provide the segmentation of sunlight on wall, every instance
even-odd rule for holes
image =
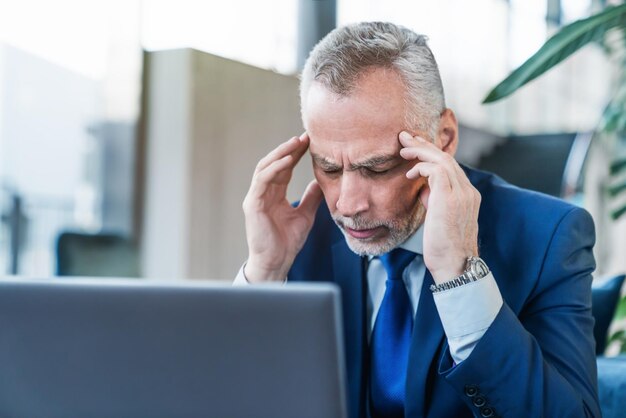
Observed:
[[[296,46],[297,0],[287,0],[251,1],[247,0],[210,0],[206,1],[180,0],[173,2],[169,0],[150,0],[142,2],[142,45],[149,50],[169,49],[187,47],[193,48],[268,69],[288,74],[296,71]]]
[[[62,0],[51,2],[32,0],[0,0],[0,41],[38,56],[50,62],[64,67],[89,78],[96,79],[103,78],[106,70],[106,55],[107,35],[110,29],[102,16],[112,11],[109,2],[102,2],[74,0]]]
[[[339,2],[338,19],[340,25],[365,20],[383,20],[401,24],[429,36],[429,43],[439,64],[448,106],[454,109],[461,122],[467,125],[506,135],[511,133],[528,134],[539,132],[582,131],[594,129],[609,96],[611,67],[601,50],[593,46],[586,48],[545,76],[523,88],[508,99],[486,106],[480,103],[491,89],[531,55],[545,42],[548,32],[545,0],[475,0],[471,2],[459,0],[440,0],[436,2],[407,2],[399,0],[343,0]],[[589,15],[589,0],[578,0],[564,9],[565,19],[580,18]]]
[[[54,268],[54,243],[59,231],[68,229],[95,230],[114,227],[111,213],[120,214],[118,218],[130,218],[125,190],[133,184],[132,176],[128,176],[127,184],[118,184],[116,174],[131,172],[133,163],[122,158],[134,152],[133,128],[139,113],[141,62],[139,0],[61,0],[53,2],[42,0],[0,0],[0,212],[8,211],[3,201],[14,194],[21,198],[27,224],[21,245],[20,274],[50,275]],[[6,240],[0,243],[0,254],[7,251]],[[0,272],[5,271],[5,263],[0,260]],[[116,204],[116,211],[104,209]]]

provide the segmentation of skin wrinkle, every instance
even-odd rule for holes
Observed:
[[[355,72],[354,68],[347,70],[342,67],[343,63],[339,63],[339,68],[327,73],[323,71],[323,67],[319,69],[320,73],[312,82],[319,83],[335,94],[333,101],[340,101],[354,94],[355,90],[359,88],[361,79],[374,72],[392,72],[394,77],[398,77],[404,85],[403,99],[405,108],[404,126],[414,126],[420,131],[429,133],[427,138],[432,141],[438,129],[438,121],[442,111],[433,108],[428,103],[436,101],[431,92],[422,90],[414,84],[412,79],[407,77],[400,69],[401,68],[408,72],[413,70],[412,64],[399,60],[396,64],[399,68],[388,66],[371,65],[362,68],[352,76],[345,75]],[[305,113],[304,100],[302,106],[302,112]],[[306,91],[310,88],[310,84]]]
[[[403,163],[406,161],[396,155],[395,153],[390,155],[377,155],[367,158],[361,162],[353,163],[349,165],[348,171],[355,171],[361,169],[371,169],[388,170],[394,167],[380,167],[391,162]],[[341,170],[343,167],[339,164],[332,161],[325,157],[317,155],[312,153],[312,157],[314,164],[317,164],[322,170],[331,171]]]
[[[437,121],[445,107],[444,95],[438,69],[432,53],[427,45],[427,36],[419,35],[405,28],[386,24],[381,22],[375,22],[368,26],[351,27],[332,33],[316,46],[312,52],[302,73],[301,94],[301,110],[304,117],[305,97],[312,83],[317,82],[341,96],[348,96],[359,82],[360,77],[373,69],[385,69],[397,73],[405,84],[406,126],[415,126],[421,131],[429,133],[429,138],[434,138],[437,131]]]
[[[425,179],[408,179],[405,174],[414,162],[405,161],[400,155],[401,145],[398,140],[398,133],[406,128],[405,85],[398,73],[387,68],[378,68],[362,74],[350,95],[338,97],[337,93],[328,90],[322,83],[314,82],[310,87],[307,97],[305,123],[310,139],[310,151],[315,176],[321,188],[333,218],[343,233],[350,248],[357,254],[380,255],[399,245],[415,232],[424,219],[425,210],[417,195],[426,182]],[[355,238],[348,229],[357,230],[377,230],[373,237]],[[374,168],[385,172],[376,173]]]
[[[301,113],[305,133],[282,144],[264,158],[265,167],[256,172],[243,206],[246,217],[247,240],[250,248],[248,265],[254,281],[283,280],[314,223],[315,210],[322,198],[355,253],[378,255],[402,244],[420,225],[424,224],[424,261],[436,281],[445,281],[462,273],[468,255],[476,255],[476,228],[467,228],[475,211],[466,210],[477,206],[474,195],[462,190],[472,187],[452,157],[458,144],[458,126],[453,111],[444,108],[443,89],[436,64],[423,38],[407,29],[382,22],[374,22],[335,30],[321,41],[310,54],[301,76]],[[314,181],[309,183],[298,207],[292,208],[285,196],[292,170],[307,150],[320,157],[313,161]],[[338,62],[346,65],[347,74],[337,74],[339,80],[353,77],[354,85],[348,95],[337,94],[333,79],[318,81],[320,65],[327,66],[327,75],[337,70]],[[392,63],[382,56],[373,57],[368,41],[377,38],[379,33],[390,33],[387,48],[400,51]],[[400,154],[399,148],[408,148],[414,157],[404,156],[406,163],[383,169],[389,166],[363,167],[362,162],[373,163],[372,157]],[[337,48],[351,38],[364,54],[362,63],[356,51]],[[249,213],[259,198],[271,203],[265,213]],[[414,97],[409,106],[407,96]],[[320,167],[321,160],[328,170]]]

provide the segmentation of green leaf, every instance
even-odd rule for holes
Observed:
[[[608,192],[611,197],[615,197],[616,196],[622,192],[626,190],[626,182],[615,186],[613,186],[608,188]]]
[[[626,317],[626,296],[622,297],[618,304],[618,306],[615,314],[615,318],[619,319],[620,318]]]
[[[588,18],[574,22],[564,27],[547,41],[538,51],[500,83],[488,94],[482,103],[489,103],[502,99],[549,70],[590,42],[601,40],[608,31],[615,27],[626,28],[626,3],[618,6],[608,7],[602,11]]]
[[[614,220],[616,220],[622,216],[626,213],[626,205],[616,210],[611,212],[611,218]]]
[[[611,163],[610,165],[609,172],[610,170],[610,175],[613,176],[617,174],[623,170],[626,169],[626,159],[619,159],[621,160],[616,160]]]
[[[607,341],[607,346],[615,341],[621,341],[623,342],[626,338],[626,332],[623,330],[621,330],[616,332],[609,337]]]

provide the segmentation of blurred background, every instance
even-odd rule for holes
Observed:
[[[82,276],[127,277],[145,280],[233,279],[247,256],[242,205],[256,162],[276,145],[303,131],[299,113],[298,73],[314,44],[336,26],[366,20],[392,21],[427,35],[440,67],[448,106],[455,111],[460,125],[459,162],[494,172],[514,184],[566,199],[587,209],[595,219],[597,237],[593,305],[598,356],[626,353],[626,297],[622,288],[626,263],[626,10],[609,24],[617,27],[604,36],[583,31],[580,38],[591,42],[551,70],[504,99],[488,105],[481,104],[491,89],[527,60],[554,34],[565,32],[571,23],[605,12],[613,5],[624,5],[618,0],[245,0],[0,0],[0,276],[17,275],[39,278]],[[623,416],[626,356],[598,360],[600,394],[605,417]],[[297,200],[312,176],[309,160],[299,163],[290,187],[289,199]],[[606,405],[616,405],[612,416]]]
[[[455,111],[462,127],[459,161],[495,172],[516,184],[568,199],[591,210],[598,227],[598,277],[626,271],[626,216],[613,219],[608,208],[617,199],[606,199],[608,157],[625,155],[623,141],[610,144],[591,139],[615,90],[624,65],[600,42],[587,46],[553,70],[506,99],[490,105],[480,104],[489,91],[563,26],[604,9],[607,0],[449,0],[427,1],[373,0],[57,0],[0,0],[0,272],[39,277],[80,275],[183,279],[195,278],[232,279],[247,255],[241,205],[257,160],[277,144],[302,132],[299,110],[297,75],[312,46],[334,27],[363,20],[389,20],[428,35],[443,77],[448,106]],[[290,190],[290,198],[297,199],[311,175],[309,162],[301,163]]]

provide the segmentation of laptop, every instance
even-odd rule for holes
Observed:
[[[339,289],[331,284],[298,284],[239,287],[209,282],[153,282],[137,280],[95,279],[0,279],[0,417],[76,417],[155,418],[159,417],[272,418],[343,418],[347,417],[344,353]]]

